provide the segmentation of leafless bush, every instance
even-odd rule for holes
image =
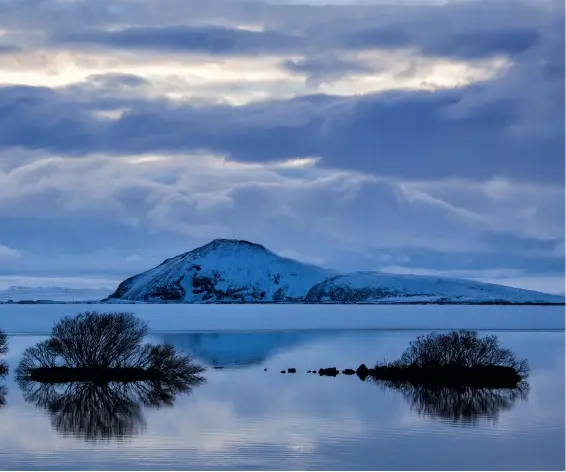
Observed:
[[[5,355],[8,351],[8,339],[6,333],[2,330],[0,328],[0,354]]]
[[[55,369],[60,368],[89,370],[101,375],[104,370],[117,372],[126,369],[143,369],[152,377],[161,376],[171,382],[184,383],[193,376],[203,372],[204,368],[193,363],[189,356],[178,354],[172,346],[144,344],[143,340],[147,333],[147,325],[130,313],[108,313],[86,312],[73,317],[65,317],[54,326],[51,337],[25,350],[21,361],[16,371],[17,378],[32,379],[32,373],[40,369]]]
[[[145,323],[128,313],[105,313],[87,312],[72,318],[65,318],[55,325],[51,338],[25,350],[23,357],[16,371],[16,378],[24,394],[25,400],[45,409],[50,413],[53,425],[58,431],[86,439],[119,438],[139,433],[145,426],[142,407],[157,407],[172,405],[177,395],[190,393],[192,389],[206,381],[201,375],[206,369],[192,361],[190,356],[179,354],[173,346],[145,344],[143,339],[147,331]]]
[[[4,331],[0,330],[0,355],[5,355],[8,351],[8,337]],[[7,375],[8,371],[8,366],[4,360],[0,359],[0,377]],[[3,397],[0,392],[0,399]],[[0,406],[2,403],[0,400]]]
[[[476,331],[461,330],[443,334],[434,333],[424,336],[419,336],[393,365],[406,367],[410,366],[431,368],[438,367],[470,368],[499,366],[512,368],[520,376],[525,378],[528,374],[528,364],[526,359],[518,359],[510,350],[500,347],[498,337],[493,335],[479,338]]]
[[[124,367],[135,357],[147,333],[147,325],[141,320],[129,313],[108,313],[86,312],[73,317],[65,317],[54,326],[49,344],[50,350],[64,361],[64,365],[76,367]]]

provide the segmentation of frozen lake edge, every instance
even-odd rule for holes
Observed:
[[[0,328],[10,334],[44,334],[51,330],[53,323],[62,317],[86,311],[125,311],[133,313],[147,322],[151,332],[194,331],[266,331],[330,329],[438,330],[445,329],[508,330],[565,330],[564,306],[447,305],[278,305],[170,304],[121,304],[117,305],[99,304],[43,304],[33,305],[1,304],[0,309]]]

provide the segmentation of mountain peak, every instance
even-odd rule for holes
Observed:
[[[141,301],[211,302],[286,301],[300,301],[311,287],[331,275],[330,271],[279,256],[259,244],[237,239],[215,239],[205,245],[188,252],[166,260],[158,266],[124,281],[110,297],[124,300]]]
[[[224,246],[245,247],[251,247],[262,250],[266,251],[266,248],[260,244],[254,243],[246,240],[230,239],[218,238],[220,239],[215,239],[203,246],[201,248],[214,247]]]

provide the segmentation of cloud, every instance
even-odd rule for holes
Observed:
[[[140,27],[128,28],[117,31],[89,31],[69,34],[55,38],[56,43],[69,44],[93,44],[128,49],[138,49],[197,52],[215,55],[220,54],[255,54],[276,51],[286,51],[296,49],[299,43],[298,38],[280,33],[274,32],[253,31],[215,26],[188,27],[184,26],[169,26],[167,27]]]
[[[559,1],[507,0],[364,4],[325,2],[310,5],[285,2],[198,0],[63,2],[52,0],[28,0],[0,3],[0,44],[9,46],[0,50],[0,221],[2,243],[21,252],[20,259],[3,259],[2,272],[49,275],[54,265],[64,274],[78,274],[86,267],[94,274],[129,275],[216,237],[239,237],[258,241],[276,250],[343,270],[378,269],[387,265],[446,271],[524,270],[518,278],[562,274],[564,266],[564,5]]]
[[[0,260],[3,260],[18,259],[21,257],[21,253],[17,250],[4,245],[0,244]]]
[[[0,146],[44,150],[54,153],[119,153],[123,154],[161,152],[183,153],[203,149],[229,155],[232,159],[251,162],[262,162],[299,157],[320,156],[324,165],[341,166],[388,175],[423,179],[472,176],[481,180],[495,176],[522,180],[531,179],[556,183],[563,180],[563,131],[544,138],[510,133],[511,128],[522,124],[521,103],[517,100],[498,100],[477,104],[456,118],[449,115],[453,108],[480,92],[474,88],[436,92],[410,92],[343,97],[313,94],[288,100],[258,102],[243,106],[212,105],[206,106],[179,105],[161,100],[123,99],[116,97],[111,108],[108,98],[94,97],[92,102],[79,101],[73,94],[44,88],[20,87],[0,87],[0,101],[3,111],[0,115]],[[127,107],[117,120],[100,120],[94,114],[95,110]],[[560,121],[557,108],[546,113]],[[540,165],[540,153],[544,153],[545,166]]]
[[[314,57],[297,60],[288,60],[283,62],[283,66],[289,70],[295,72],[303,73],[307,75],[309,84],[314,85],[318,85],[323,82],[334,81],[341,77],[356,74],[367,74],[373,72],[373,68],[367,65],[357,62],[342,60],[334,55],[325,55],[318,57]]]
[[[445,42],[425,47],[425,52],[445,56],[451,56],[471,58],[485,57],[486,55],[507,54],[513,55],[521,53],[536,45],[541,39],[541,35],[537,30],[529,28],[516,28],[518,29],[500,30],[480,30],[469,32],[455,34],[447,38]]]
[[[563,272],[563,257],[558,250],[563,237],[563,208],[558,197],[562,190],[543,185],[460,181],[411,181],[322,166],[316,159],[252,163],[235,162],[222,156],[198,153],[190,155],[46,157],[17,167],[0,175],[0,222],[5,244],[17,244],[26,254],[17,261],[3,264],[3,272],[13,274],[30,273],[48,276],[55,264],[61,273],[85,275],[84,267],[88,265],[90,274],[124,277],[157,265],[165,258],[186,251],[217,237],[232,237],[256,241],[284,255],[342,270],[374,270],[395,264],[443,270],[529,269],[531,274]],[[430,196],[424,199],[413,197],[417,191]],[[533,205],[546,211],[529,211]]]
[[[9,54],[21,51],[21,50],[22,49],[15,45],[12,45],[0,44],[0,55],[5,54]]]

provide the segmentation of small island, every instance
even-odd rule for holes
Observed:
[[[25,350],[23,357],[16,371],[16,378],[21,383],[30,382],[51,383],[89,382],[99,384],[114,382],[123,383],[145,381],[168,384],[180,390],[203,379],[199,375],[205,370],[202,366],[195,364],[189,356],[179,354],[172,345],[154,345],[143,342],[147,332],[147,325],[130,313],[108,313],[86,312],[73,317],[63,317],[53,328],[51,337]]]

